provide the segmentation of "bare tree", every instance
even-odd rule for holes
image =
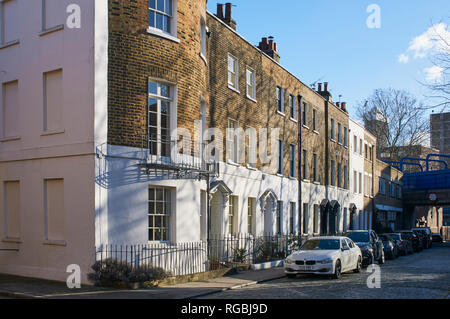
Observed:
[[[438,43],[436,53],[432,55],[431,60],[434,66],[442,70],[442,74],[441,79],[437,81],[432,83],[421,83],[430,89],[431,94],[426,97],[430,99],[430,101],[435,101],[428,107],[435,108],[440,108],[440,111],[443,112],[450,109],[450,39],[448,36],[450,30],[443,35],[435,30],[435,39]]]
[[[384,159],[398,160],[402,156],[409,156],[415,153],[414,147],[425,143],[429,137],[429,121],[424,115],[425,108],[422,103],[418,102],[416,98],[406,91],[389,88],[390,89],[377,89],[364,103],[360,103],[357,110],[358,117],[362,120],[366,129],[376,136],[377,140],[377,154]]]

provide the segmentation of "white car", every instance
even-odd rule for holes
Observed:
[[[340,278],[341,274],[348,271],[360,272],[362,263],[362,256],[360,248],[350,239],[346,237],[331,236],[325,237],[314,237],[309,239],[301,246],[299,250],[290,255],[285,260],[284,265],[284,269],[286,276],[291,278],[302,273],[314,274],[331,275],[336,279]]]

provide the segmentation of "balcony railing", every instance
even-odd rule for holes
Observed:
[[[149,171],[153,171],[157,170],[162,171],[169,171],[176,174],[180,177],[186,177],[186,175],[199,174],[217,174],[219,166],[215,161],[208,161],[205,155],[206,143],[193,142],[189,140],[172,140],[168,137],[160,137],[150,136],[147,142],[147,154],[145,163],[140,164]]]

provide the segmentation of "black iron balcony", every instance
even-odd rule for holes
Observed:
[[[148,174],[153,173],[160,175],[163,173],[175,174],[175,178],[197,178],[201,175],[213,175],[218,174],[219,165],[213,161],[207,161],[205,154],[206,144],[183,139],[177,141],[169,139],[171,137],[155,137],[151,136],[147,142],[147,153],[146,160],[138,166],[145,168]]]

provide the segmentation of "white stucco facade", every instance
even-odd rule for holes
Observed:
[[[356,208],[353,218],[353,229],[365,229],[364,220],[364,184],[364,157],[363,152],[360,148],[364,143],[364,132],[365,130],[359,123],[349,118],[349,130],[350,128],[349,137],[350,141],[349,156],[350,167],[349,171],[350,179],[349,177],[350,195],[350,203],[354,204]]]
[[[6,273],[65,281],[67,277],[66,266],[77,263],[82,269],[82,282],[87,283],[86,275],[94,259],[95,239],[95,145],[106,140],[107,32],[108,28],[107,1],[61,0],[56,7],[47,8],[44,14],[36,14],[44,11],[43,1],[14,0],[13,7],[5,14],[16,17],[16,25],[6,25],[9,36],[15,32],[15,41],[0,45],[0,99],[3,110],[0,120],[0,216],[0,273]],[[65,20],[74,12],[66,13],[66,7],[75,4],[81,9],[81,28],[70,28]],[[14,120],[13,136],[6,131]],[[14,189],[14,197],[8,189]]]

